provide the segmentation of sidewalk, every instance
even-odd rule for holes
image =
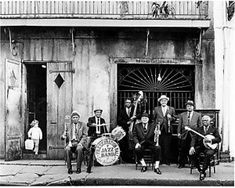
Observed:
[[[74,173],[70,175],[68,173],[64,161],[50,160],[23,160],[7,162],[0,160],[0,185],[66,185],[150,185],[173,186],[177,185],[180,186],[198,186],[202,185],[219,186],[234,186],[234,162],[228,163],[221,163],[216,166],[216,173],[212,172],[211,177],[207,177],[204,181],[199,181],[199,173],[194,169],[192,175],[189,168],[178,169],[176,165],[172,164],[171,166],[163,165],[159,166],[162,172],[162,175],[156,175],[149,167],[147,172],[141,174],[140,170],[135,170],[135,164],[121,164],[110,166],[93,167],[91,174],[86,173],[86,169],[84,165],[82,168],[82,172],[79,174]],[[73,170],[75,171],[76,166],[74,163]]]

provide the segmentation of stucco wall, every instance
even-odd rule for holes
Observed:
[[[88,117],[93,115],[93,109],[100,106],[103,110],[103,116],[109,124],[111,111],[110,106],[115,105],[111,99],[114,91],[110,92],[110,88],[113,83],[111,74],[115,71],[111,65],[110,57],[122,57],[143,58],[146,48],[146,29],[136,29],[98,28],[94,29],[82,28],[76,28],[75,36],[76,54],[72,54],[71,35],[68,28],[13,28],[13,37],[18,43],[18,57],[12,57],[9,51],[9,45],[7,41],[7,36],[2,32],[2,54],[0,63],[0,67],[3,67],[5,58],[20,58],[30,61],[72,61],[75,72],[73,75],[73,108],[79,111],[81,115],[81,120],[86,122]],[[198,37],[198,31],[182,29],[173,29],[169,30],[159,29],[150,29],[149,42],[149,46],[148,57],[153,58],[194,58],[194,39]],[[214,84],[213,45],[213,41],[203,40],[203,56],[205,59],[202,66],[195,66],[196,74],[195,82],[196,100],[197,108],[214,108]],[[1,136],[4,132],[4,116],[1,109],[0,118],[0,122]],[[3,88],[3,69],[0,70],[0,87]],[[3,150],[4,135],[0,139],[1,147],[1,155]],[[0,104],[4,104],[4,99],[1,94]]]

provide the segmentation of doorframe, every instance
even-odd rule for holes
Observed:
[[[116,66],[122,64],[137,65],[159,65],[157,66],[166,65],[181,65],[181,66],[185,65],[194,66],[194,87],[196,87],[196,74],[197,68],[195,67],[201,67],[202,65],[202,61],[198,61],[197,59],[191,58],[160,58],[142,57],[144,58],[136,57],[111,57],[110,55],[109,59],[111,67],[111,68],[110,81],[112,88],[110,86],[111,99],[109,100],[113,101],[111,103],[110,110],[112,110],[110,114],[111,123],[114,122],[114,125],[117,125],[117,121],[118,113],[117,115],[118,95],[118,82],[117,84],[118,76],[118,66]],[[197,100],[196,96],[197,94],[195,88],[194,89],[194,100]],[[114,74],[114,76],[111,75],[112,74]],[[116,127],[111,127],[114,128]]]
[[[27,133],[26,126],[29,122],[28,123],[29,118],[28,103],[27,86],[27,73],[26,66],[29,65],[41,65],[46,64],[49,62],[47,61],[40,61],[22,60],[21,75],[22,75],[21,79],[22,83],[21,93],[22,91],[22,122],[23,122],[25,126],[24,127],[24,141],[27,137]],[[43,153],[42,157],[45,158],[46,158]],[[26,80],[26,82],[23,81]],[[24,159],[24,154],[23,157]]]

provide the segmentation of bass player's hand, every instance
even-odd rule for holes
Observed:
[[[189,151],[189,155],[193,155],[195,152],[195,148],[193,147],[191,147]]]

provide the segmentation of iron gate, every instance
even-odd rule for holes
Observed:
[[[129,65],[119,64],[118,67],[118,112],[123,108],[124,104],[124,100],[127,98],[132,98],[140,90],[144,92],[144,97],[146,102],[142,106],[152,117],[154,107],[159,105],[157,99],[163,94],[167,95],[170,99],[168,104],[176,109],[176,112],[179,112],[185,109],[185,102],[189,99],[194,99],[194,66],[188,65]]]

